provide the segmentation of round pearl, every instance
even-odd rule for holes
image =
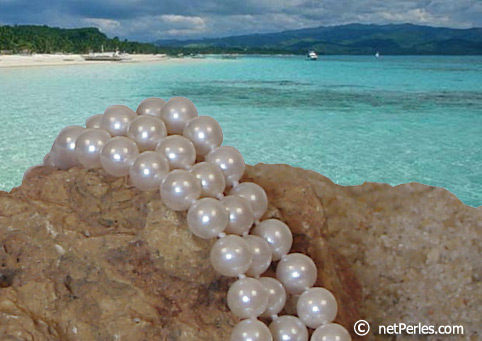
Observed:
[[[217,240],[210,252],[210,257],[211,263],[215,270],[222,275],[229,277],[236,277],[244,273],[249,269],[252,259],[252,255],[248,243],[241,237],[233,235],[227,235]]]
[[[331,292],[324,288],[316,287],[305,291],[298,299],[297,306],[297,314],[307,327],[315,329],[324,324],[331,322],[335,319],[337,312],[337,303],[335,298]]]
[[[139,153],[137,145],[131,140],[126,137],[119,136],[112,138],[105,143],[100,155],[100,161],[103,168],[108,174],[118,177],[128,175],[130,167],[134,162]]]
[[[166,101],[160,98],[152,97],[151,98],[147,98],[142,101],[139,105],[136,111],[137,115],[149,115],[154,116],[160,118],[161,116],[161,110],[164,105],[165,105]]]
[[[232,185],[237,183],[240,180],[244,173],[245,167],[245,163],[243,158],[240,152],[236,148],[229,146],[222,146],[213,150],[206,155],[206,161],[216,165],[222,170],[226,178],[228,184]]]
[[[234,328],[231,334],[230,341],[273,341],[271,334],[267,326],[263,323],[256,319],[246,319],[238,323]]]
[[[260,186],[254,183],[250,182],[245,182],[239,184],[231,189],[229,193],[231,195],[236,195],[242,197],[247,200],[250,204],[252,208],[254,215],[254,219],[260,219],[265,213],[267,209],[268,205],[268,198],[264,189]]]
[[[151,151],[147,151],[138,155],[134,162],[130,168],[129,173],[132,184],[141,191],[150,191],[159,190],[159,188],[163,178],[169,173],[169,165],[167,159],[158,153]]]
[[[79,164],[79,163],[75,155],[76,140],[85,129],[80,126],[68,126],[61,130],[55,140],[50,153],[52,161],[58,169],[68,169]]]
[[[253,318],[257,317],[263,313],[267,307],[268,299],[267,291],[263,284],[256,279],[248,277],[245,277],[234,282],[230,287],[227,294],[227,304],[231,311],[237,316],[241,318]]]
[[[100,126],[102,130],[106,130],[112,136],[126,136],[128,129],[129,125],[137,116],[137,114],[129,108],[125,106],[121,105],[112,105],[106,109],[102,117]]]
[[[249,232],[254,221],[254,215],[251,206],[247,200],[243,198],[238,196],[229,195],[222,198],[221,201],[224,205],[229,214],[229,221],[228,226],[225,231],[227,233],[242,235]]]
[[[158,152],[162,155],[166,157],[170,165],[171,169],[179,169],[188,168],[194,164],[196,159],[196,154],[194,146],[191,141],[184,137],[177,135],[173,135],[167,137],[160,141],[156,148],[156,152]]]
[[[206,239],[214,238],[225,229],[228,223],[228,215],[223,205],[219,200],[211,198],[203,198],[196,201],[189,209],[187,215],[187,221],[190,231],[195,235],[201,238]]]
[[[97,114],[88,118],[85,123],[87,129],[88,128],[95,128],[100,129],[101,127],[102,114]]]
[[[192,141],[196,149],[198,155],[204,156],[214,149],[220,146],[223,140],[223,135],[221,127],[217,121],[213,118],[208,116],[200,116],[189,120],[183,130],[183,136],[184,136]]]
[[[287,254],[291,248],[293,242],[293,238],[291,232],[289,228],[286,224],[279,220],[275,219],[268,219],[263,221],[259,224],[252,230],[252,234],[254,234],[264,238],[270,246],[273,254],[273,260],[275,261],[280,260],[283,256]]]
[[[334,323],[328,323],[321,326],[316,329],[312,334],[311,341],[352,341],[351,337],[348,331],[342,326],[338,324]]]
[[[173,210],[178,211],[186,211],[200,196],[201,192],[201,188],[197,180],[189,171],[183,170],[173,170],[161,181],[160,192],[161,198],[164,204]]]
[[[284,308],[287,298],[286,290],[281,283],[277,279],[269,277],[262,277],[258,280],[266,287],[268,294],[268,304],[266,309],[261,316],[264,317],[270,317],[277,314]]]
[[[311,258],[301,253],[292,253],[283,257],[277,266],[276,273],[277,278],[282,282],[288,293],[295,294],[300,294],[305,290],[313,286],[317,278],[317,269],[315,264]]]
[[[93,168],[98,168],[102,167],[100,160],[100,154],[104,146],[111,138],[109,134],[105,131],[100,129],[88,128],[83,131],[79,136],[76,141],[75,151],[75,155],[80,164],[86,168],[90,169]]]
[[[224,193],[225,185],[225,180],[224,175],[220,169],[216,166],[210,163],[206,162],[201,162],[196,164],[192,167],[191,172],[200,182],[202,190],[201,196],[206,197],[213,197],[215,198]]]
[[[192,102],[186,98],[182,97],[173,97],[166,103],[164,105],[161,110],[161,118],[165,123],[169,134],[182,134],[184,128],[187,122],[191,119],[198,116],[198,113],[196,108]]]
[[[269,328],[273,337],[274,341],[308,341],[308,331],[305,325],[301,322],[299,318],[289,315],[285,315],[278,318],[271,322]]]
[[[140,151],[154,150],[160,141],[167,136],[167,131],[164,123],[158,118],[153,116],[147,115],[142,115],[135,118],[130,124],[128,129],[127,136],[136,142],[138,146]]]
[[[262,238],[258,236],[251,235],[247,235],[243,238],[246,240],[250,247],[251,252],[253,256],[252,260],[251,265],[246,274],[252,277],[258,277],[266,271],[269,267],[271,263],[272,259],[272,254],[271,249],[267,242]]]

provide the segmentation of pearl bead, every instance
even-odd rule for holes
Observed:
[[[322,325],[333,321],[337,313],[337,303],[335,298],[331,292],[324,288],[316,287],[305,291],[298,299],[297,306],[297,314],[302,321],[309,327],[315,329]]]
[[[199,181],[201,185],[202,191],[201,196],[206,197],[213,197],[215,198],[224,193],[225,185],[225,180],[224,175],[220,169],[216,166],[210,163],[206,162],[201,162],[196,164],[192,167],[191,172]]]
[[[51,150],[50,154],[51,156],[51,160],[56,167],[60,169],[68,169],[79,164],[79,163],[75,155],[76,140],[85,129],[80,126],[68,126],[61,130],[56,138]]]
[[[147,151],[138,155],[134,162],[130,168],[129,173],[132,184],[141,191],[150,191],[159,190],[159,188],[163,178],[169,173],[169,165],[167,159],[158,153],[151,151]]]
[[[308,331],[306,327],[297,317],[288,315],[284,315],[271,322],[269,326],[274,341],[308,341]]]
[[[88,128],[83,131],[79,136],[76,141],[75,151],[75,155],[80,164],[86,168],[101,168],[100,158],[100,154],[104,146],[111,138],[109,134],[105,131],[100,129]]]
[[[177,135],[173,135],[165,138],[160,142],[156,148],[156,152],[160,153],[167,158],[171,169],[177,169],[188,168],[194,164],[196,159],[196,154],[194,146],[191,141],[184,137]]]
[[[246,235],[244,238],[249,245],[253,257],[251,265],[246,274],[252,277],[258,277],[266,271],[269,267],[271,263],[272,259],[272,254],[271,249],[267,242],[262,238],[258,236],[250,235]]]
[[[136,158],[139,153],[137,145],[131,140],[126,137],[119,136],[112,138],[105,143],[100,155],[100,161],[103,168],[108,174],[118,177],[128,175],[130,166],[133,164]]]
[[[222,275],[229,277],[236,277],[244,273],[249,269],[252,259],[252,255],[248,243],[241,237],[233,235],[227,235],[217,240],[210,252],[210,257],[211,263],[215,270]]]
[[[275,219],[268,219],[263,221],[259,224],[252,230],[252,234],[254,234],[264,238],[270,246],[273,253],[273,257],[272,257],[274,261],[280,260],[283,256],[287,254],[291,248],[293,240],[291,232],[289,228],[286,224],[279,220]]]
[[[87,129],[88,128],[95,128],[100,129],[101,127],[102,114],[97,114],[88,118],[85,123]]]
[[[191,119],[198,116],[198,113],[196,108],[192,102],[186,98],[182,97],[173,97],[166,103],[164,105],[161,110],[161,118],[165,123],[169,134],[182,134],[184,128],[187,122]]]
[[[224,205],[229,214],[229,221],[228,226],[225,231],[228,233],[242,235],[249,232],[254,221],[254,215],[251,206],[247,200],[243,198],[238,196],[229,195],[222,198],[221,201]]]
[[[246,319],[238,323],[234,328],[231,334],[230,341],[273,341],[271,334],[267,326],[263,323],[258,320],[254,319]]]
[[[106,109],[102,117],[101,121],[100,128],[107,131],[112,136],[126,136],[128,129],[129,125],[137,116],[137,114],[129,108],[125,106],[121,105],[112,105]]]
[[[300,294],[306,289],[312,287],[316,281],[317,277],[317,269],[315,264],[311,258],[301,253],[292,253],[283,257],[277,266],[276,273],[277,278],[282,282],[287,291],[292,294]]]
[[[258,280],[266,287],[268,294],[268,304],[266,309],[261,316],[264,317],[270,317],[277,314],[284,308],[287,298],[286,290],[281,283],[277,279],[269,277],[262,277]]]
[[[192,141],[196,149],[198,155],[204,156],[214,149],[220,146],[223,140],[223,135],[221,127],[217,121],[213,118],[208,116],[200,116],[189,120],[183,130],[183,136],[184,136]]]
[[[328,323],[321,326],[316,329],[312,334],[311,341],[352,341],[351,337],[348,331],[342,326],[338,324],[334,323]]]
[[[230,287],[227,294],[227,304],[231,311],[237,316],[241,318],[253,318],[257,317],[265,311],[268,301],[268,297],[266,289],[263,284],[256,279],[247,277],[236,280]]]
[[[130,124],[128,129],[127,136],[136,142],[138,146],[140,151],[154,150],[160,141],[167,136],[167,131],[164,123],[158,118],[153,116],[147,115],[142,115],[135,118]]]
[[[231,195],[236,195],[242,197],[247,200],[250,204],[252,208],[254,215],[254,219],[260,219],[265,213],[267,209],[268,205],[268,198],[264,189],[260,186],[254,183],[250,182],[244,182],[232,188],[232,190],[228,193]]]
[[[200,197],[201,192],[201,188],[197,180],[189,171],[183,170],[173,170],[161,181],[160,192],[161,198],[164,204],[173,210],[178,211],[184,211],[188,209],[194,201]]]
[[[223,205],[219,200],[211,198],[203,198],[196,201],[189,209],[187,215],[187,221],[190,231],[195,235],[201,238],[206,239],[214,238],[225,229],[228,223],[228,215]]]
[[[154,116],[160,118],[161,116],[161,110],[164,105],[165,105],[166,101],[160,98],[152,97],[151,98],[147,98],[142,101],[137,108],[136,113],[139,115],[149,115]]]
[[[245,167],[245,163],[243,158],[240,152],[236,148],[229,146],[222,146],[213,150],[206,155],[206,161],[216,165],[222,170],[226,178],[228,185],[236,184],[240,180],[244,173]]]

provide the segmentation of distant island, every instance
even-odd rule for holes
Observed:
[[[458,29],[431,27],[408,24],[372,25],[350,24],[341,26],[327,26],[265,34],[254,34],[216,38],[189,40],[159,40],[154,43],[150,43],[122,40],[117,37],[110,38],[96,28],[88,28],[66,29],[53,27],[29,25],[0,26],[0,53],[7,54],[30,53],[70,53],[79,54],[99,51],[103,48],[107,51],[118,50],[122,52],[141,54],[163,54],[174,55],[235,53],[244,54],[304,54],[309,50],[314,50],[319,54],[333,55],[337,54],[360,55],[369,55],[378,52],[382,55],[482,55],[482,28]]]

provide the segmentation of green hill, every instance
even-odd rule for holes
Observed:
[[[374,54],[377,50],[382,54],[398,55],[415,54],[437,54],[460,55],[482,54],[482,28],[458,29],[430,27],[407,24],[373,25],[351,24],[342,26],[320,27],[266,34],[254,34],[219,38],[182,41],[176,40],[162,40],[155,42],[160,46],[166,46],[197,50],[226,50],[242,52],[262,52],[281,51],[298,54],[306,53],[306,51],[312,49],[321,54]]]
[[[87,53],[91,51],[100,51],[103,46],[106,51],[112,51],[116,49],[130,53],[155,53],[166,49],[161,49],[153,44],[133,42],[125,40],[121,41],[117,37],[110,39],[96,28],[63,29],[45,26],[20,25],[16,26],[0,26],[0,51],[8,51],[14,53],[28,52],[45,53],[53,53],[57,52],[72,53]]]

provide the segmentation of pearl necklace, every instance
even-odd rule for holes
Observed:
[[[166,102],[159,98],[148,98],[141,102],[136,112],[122,105],[109,106],[103,114],[91,116],[86,122],[86,128],[79,126],[67,126],[58,135],[49,154],[44,159],[44,165],[65,169],[78,165],[88,168],[102,168],[110,175],[119,177],[129,175],[133,186],[143,191],[160,191],[161,199],[166,206],[175,211],[187,211],[187,224],[193,234],[202,239],[218,238],[210,252],[210,260],[213,267],[221,275],[238,278],[230,287],[227,294],[227,304],[231,311],[242,320],[234,327],[230,340],[235,341],[251,341],[288,340],[307,341],[309,337],[308,328],[314,329],[310,341],[351,340],[350,335],[344,327],[332,322],[336,316],[338,307],[335,297],[327,289],[313,286],[317,278],[317,269],[312,259],[302,253],[289,253],[293,242],[291,231],[285,223],[276,219],[260,220],[268,208],[268,198],[263,188],[252,182],[239,183],[245,169],[244,159],[238,150],[229,146],[222,146],[223,135],[219,122],[208,116],[200,116],[192,102],[182,97],[175,97]],[[296,305],[297,316],[286,315],[278,316],[284,307],[287,299],[287,294],[299,295]],[[278,262],[276,269],[276,278],[260,277],[269,267],[273,261]],[[271,319],[269,329],[258,317]]]

